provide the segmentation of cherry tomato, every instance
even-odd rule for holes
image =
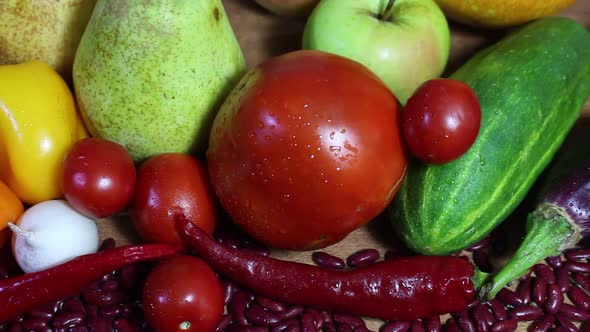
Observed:
[[[361,64],[340,56],[319,51],[304,50],[294,52],[274,58],[249,72],[231,93],[215,118],[207,156],[212,182],[219,200],[232,219],[252,236],[272,247],[294,250],[308,250],[324,247],[342,239],[353,230],[368,222],[384,210],[396,193],[407,165],[407,161],[402,142],[400,105],[396,98],[379,79]]]
[[[224,302],[222,286],[214,271],[201,259],[186,255],[180,255],[161,262],[149,273],[145,282],[142,297],[146,321],[158,331],[174,332],[179,331],[211,332],[215,330],[222,317],[224,309]]]
[[[64,159],[64,166],[62,188],[66,199],[78,212],[93,218],[99,218],[111,216],[125,208],[131,200],[135,184],[136,174],[136,169],[133,161],[127,150],[118,143],[98,138],[90,137],[76,142]]]
[[[206,167],[201,161],[187,154],[177,153],[165,153],[153,157],[144,162],[138,170],[137,183],[133,200],[130,211],[133,222],[141,238],[147,242],[156,242],[187,246],[178,233],[173,219],[174,213],[181,213],[197,225],[210,234],[214,231],[217,215],[215,198],[210,185]]]
[[[479,132],[481,121],[481,113],[479,101],[473,90],[466,84],[460,81],[449,79],[433,79],[422,84],[414,93],[407,102],[403,115],[403,129],[405,141],[410,151],[418,158],[428,163],[443,164],[458,158],[464,154],[473,144]]]

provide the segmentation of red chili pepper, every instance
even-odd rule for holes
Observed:
[[[127,245],[81,256],[56,266],[38,272],[30,273],[6,279],[0,280],[0,323],[11,320],[27,311],[71,295],[76,293],[109,272],[119,269],[127,265],[147,260],[157,259],[173,255],[179,252],[178,248],[163,244],[146,244],[142,245]]]
[[[458,257],[428,256],[419,256],[383,261],[345,271],[337,270],[243,252],[221,245],[183,216],[178,215],[176,221],[187,241],[199,256],[206,261],[220,273],[247,288],[265,296],[288,303],[313,307],[338,312],[378,318],[389,320],[395,319],[410,320],[464,310],[475,296],[475,287],[471,279],[474,274],[474,267],[469,261]]]

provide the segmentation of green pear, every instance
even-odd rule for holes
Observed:
[[[62,75],[66,80],[70,80],[72,65],[78,44],[92,13],[96,0],[73,0],[51,1],[29,0],[0,0],[0,64],[16,64],[33,60],[37,60],[47,63]]]
[[[207,147],[209,131],[219,106],[229,92],[245,72],[246,66],[242,52],[220,0],[98,0],[76,54],[73,70],[74,88],[84,122],[92,135],[117,142],[127,149],[135,161],[140,162],[154,155],[171,152],[203,154]]]

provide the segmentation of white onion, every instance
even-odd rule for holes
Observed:
[[[99,245],[99,234],[96,221],[77,212],[64,200],[50,200],[36,204],[25,211],[19,218],[15,224],[8,224],[13,231],[12,242],[12,250],[18,264],[25,273],[40,271],[65,262],[81,255],[97,252]]]

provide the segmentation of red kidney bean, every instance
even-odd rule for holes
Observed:
[[[535,321],[530,324],[528,328],[528,332],[547,332],[553,325],[555,321],[555,317],[551,314],[547,314],[542,317],[542,318]]]
[[[556,256],[551,256],[546,258],[545,261],[549,267],[554,268],[554,269],[557,268],[561,267],[563,264],[560,254]]]
[[[298,320],[296,319],[290,319],[288,320],[284,320],[275,325],[271,327],[271,332],[277,332],[296,331],[300,331],[300,324]]]
[[[520,321],[532,321],[537,319],[543,316],[543,311],[541,308],[531,305],[522,305],[509,310],[509,314],[511,318],[516,319]]]
[[[423,319],[423,324],[426,332],[441,332],[442,329],[440,317],[439,315]]]
[[[564,266],[560,267],[555,270],[556,279],[556,283],[559,287],[560,291],[563,293],[567,292],[567,290],[571,284],[569,272]]]
[[[490,326],[494,324],[495,318],[486,305],[480,303],[474,307],[471,312],[471,316],[475,322],[478,327],[477,328],[478,331],[488,331]]]
[[[577,284],[581,288],[586,291],[590,291],[590,277],[582,273],[574,273],[573,272],[572,277],[573,282]]]
[[[582,324],[581,328],[580,326],[580,331],[583,332],[590,332],[590,324]]]
[[[410,332],[424,332],[426,331],[424,326],[420,320],[412,320],[410,324]]]
[[[567,303],[562,303],[558,312],[560,314],[566,317],[571,320],[580,322],[590,320],[590,312],[584,310]]]
[[[555,276],[553,272],[550,267],[545,264],[544,264],[539,263],[534,266],[534,271],[537,278],[540,278],[547,282],[548,284],[555,283]]]
[[[500,301],[496,299],[491,299],[493,300],[488,301],[488,305],[490,308],[496,320],[499,321],[504,320],[508,318],[508,314],[504,306]]]
[[[495,298],[501,302],[506,305],[515,306],[513,307],[519,306],[525,304],[522,298],[518,296],[516,292],[512,291],[507,288],[503,288],[497,293]]]
[[[564,255],[567,260],[576,261],[581,261],[590,259],[590,249],[575,249],[571,250],[568,250]]]
[[[486,247],[490,244],[491,240],[491,236],[487,236],[485,237],[476,243],[466,249],[466,251],[471,251],[469,252],[478,251]]]
[[[274,300],[270,298],[263,296],[256,296],[255,301],[256,303],[269,310],[276,312],[281,312],[285,311],[286,307],[286,305],[280,302]]]
[[[99,248],[99,250],[103,250],[110,249],[114,248],[116,244],[115,240],[112,238],[105,238],[107,239],[103,240]]]
[[[315,319],[313,312],[309,311],[310,310],[306,310],[301,314],[300,319],[300,327],[302,332],[315,332],[319,331],[319,329],[316,324]]]
[[[62,307],[63,310],[66,311],[81,312],[85,312],[86,310],[83,303],[82,302],[79,298],[71,298],[64,301]]]
[[[558,321],[560,326],[564,327],[567,331],[572,332],[577,332],[578,330],[577,326],[564,315],[563,315],[560,313],[559,312],[556,316],[557,321]]]
[[[590,298],[582,289],[575,285],[573,285],[568,289],[567,294],[568,297],[573,304],[577,307],[584,310],[590,310]]]
[[[498,321],[493,324],[491,328],[491,332],[511,332],[516,330],[518,326],[518,320],[514,319],[508,319],[506,320]]]
[[[481,271],[486,272],[491,272],[493,269],[493,267],[489,256],[485,251],[481,250],[477,250],[473,252],[472,257],[475,264]]]
[[[245,315],[245,312],[248,302],[247,296],[245,292],[238,290],[233,294],[231,301],[228,306],[233,319],[237,324],[242,325],[248,325],[248,321]]]
[[[120,316],[121,312],[121,310],[120,306],[114,305],[106,305],[108,306],[103,306],[99,308],[98,314],[103,317],[112,318],[114,318]]]
[[[256,325],[261,325],[268,326],[276,324],[281,320],[279,316],[272,312],[263,308],[261,305],[254,304],[244,310],[244,315],[249,322]]]
[[[84,313],[80,312],[61,312],[56,314],[53,320],[53,327],[69,327],[74,325],[81,324],[85,319]]]
[[[226,330],[228,332],[269,332],[270,328],[263,326],[247,326],[235,324],[231,324]]]
[[[231,314],[224,314],[221,319],[216,328],[215,332],[222,332],[230,325],[232,321],[232,317]]]
[[[370,330],[365,326],[358,326],[354,328],[353,332],[371,332],[371,330]]]
[[[347,259],[347,264],[352,267],[356,267],[366,265],[372,263],[376,261],[380,258],[380,252],[376,249],[371,248],[367,249],[363,249],[356,252],[350,255]]]
[[[590,273],[590,263],[585,262],[573,261],[567,261],[564,265],[564,266],[567,270],[571,272]]]
[[[456,320],[460,330],[463,332],[475,332],[477,331],[475,325],[471,320],[466,310],[452,314]]]
[[[555,332],[568,332],[570,331],[566,328],[562,326],[557,326],[550,331]]]
[[[335,332],[337,331],[336,326],[334,322],[330,321],[331,322],[325,322],[323,326],[323,331],[321,332]],[[298,332],[300,330],[296,331]]]
[[[515,292],[517,296],[521,299],[521,303],[523,304],[527,304],[529,303],[531,299],[532,289],[533,278],[527,278],[527,279],[520,281],[517,287]]]
[[[448,319],[447,319],[443,327],[443,331],[446,332],[461,332],[461,331],[456,320],[454,318],[450,318]]]
[[[123,299],[123,295],[121,292],[107,291],[103,291],[92,289],[88,289],[83,291],[83,295],[84,299],[87,303],[93,304],[99,306],[121,303]]]
[[[343,269],[346,265],[343,259],[322,251],[317,251],[312,253],[311,258],[314,263],[319,266],[335,269]]]
[[[338,325],[337,330],[337,332],[354,332],[354,327],[350,326],[351,325],[341,324],[343,325]]]
[[[221,283],[223,291],[224,297],[224,303],[227,305],[230,301],[234,291],[235,291],[235,288],[232,282],[226,279],[221,279]]]
[[[85,309],[86,314],[87,318],[93,318],[98,316],[98,306],[91,304],[86,304]]]
[[[547,314],[555,314],[559,311],[560,307],[564,300],[564,296],[557,284],[549,284],[547,290],[547,299],[544,308]]]
[[[29,318],[24,320],[21,324],[21,328],[26,331],[44,331],[48,329],[49,327],[48,321],[44,319],[40,318]]]
[[[119,283],[121,288],[126,289],[133,289],[134,287],[139,273],[137,265],[129,265],[122,268],[118,271]]]
[[[548,284],[546,280],[544,278],[540,277],[536,277],[531,280],[533,280],[532,285],[532,298],[533,302],[537,304],[539,306],[541,306],[546,302],[547,298],[547,290]]]
[[[331,316],[335,322],[339,324],[345,324],[349,325],[353,327],[364,325],[365,325],[365,323],[363,319],[357,316],[339,313],[335,313]]]
[[[118,318],[114,321],[113,326],[116,332],[140,332],[140,327],[136,323],[121,317],[119,318]]]
[[[100,290],[107,291],[114,291],[119,290],[119,288],[120,286],[118,281],[116,280],[107,280],[109,281],[102,282],[99,287]]]
[[[381,329],[380,332],[408,332],[410,328],[411,323],[408,321],[401,321],[397,320],[399,321],[390,321],[384,324]]]
[[[53,317],[55,312],[54,313],[53,308],[47,307],[45,308],[40,308],[29,311],[27,314],[29,318],[37,318],[45,320],[49,320]]]
[[[86,326],[80,325],[76,325],[78,326],[74,326],[68,329],[66,332],[88,332],[90,331]]]
[[[297,316],[303,312],[304,310],[304,308],[300,306],[292,306],[281,313],[281,319],[283,320],[293,318]]]

